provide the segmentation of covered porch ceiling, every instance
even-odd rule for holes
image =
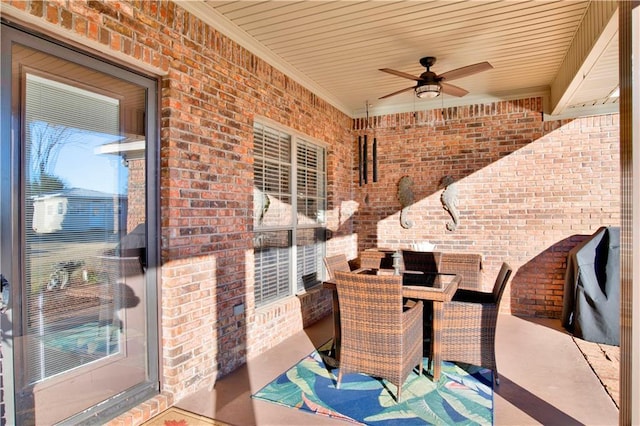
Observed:
[[[437,1],[253,1],[181,0],[180,5],[352,117],[363,117],[367,109],[374,115],[490,102],[543,95],[546,116],[568,117],[617,112],[619,99],[612,95],[618,87],[618,39],[617,2],[579,1],[508,0],[486,1],[445,0]],[[431,69],[437,74],[487,60],[494,68],[450,82],[470,92],[461,98],[445,94],[433,99],[417,99],[412,89],[385,99],[379,97],[416,85],[415,81],[380,71],[383,67],[418,76],[426,70],[418,61],[427,55],[438,58]]]

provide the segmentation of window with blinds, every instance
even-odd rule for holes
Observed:
[[[324,253],[326,196],[325,148],[281,130],[257,122],[254,127],[254,219],[255,289],[256,305],[260,306],[302,291],[319,283]]]

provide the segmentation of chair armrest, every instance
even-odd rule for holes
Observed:
[[[420,353],[420,357],[422,356],[423,340],[423,301],[417,301],[413,307],[403,313],[402,324],[402,344],[406,351],[410,348],[415,347]]]
[[[422,328],[423,306],[423,301],[418,301],[412,306],[407,310],[403,312],[403,329],[405,330],[412,326],[415,323],[419,323]]]

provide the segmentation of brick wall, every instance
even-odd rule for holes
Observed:
[[[618,114],[559,121],[542,121],[542,99],[536,98],[506,102],[374,117],[370,119],[377,140],[378,182],[357,187],[356,198],[359,207],[354,220],[359,237],[359,250],[371,247],[405,248],[422,241],[434,242],[437,250],[481,253],[484,258],[483,284],[490,289],[502,261],[508,261],[514,268],[515,274],[503,300],[503,310],[521,315],[557,318],[561,315],[567,251],[602,225],[620,225]],[[451,219],[439,199],[444,189],[440,184],[442,178],[448,175],[453,177],[457,191],[459,218],[457,229],[450,231],[445,226]],[[410,206],[407,217],[414,225],[410,228],[402,228],[399,215],[398,182],[405,175],[413,180],[414,204]],[[362,120],[355,120],[355,134],[364,134],[366,125]]]
[[[356,135],[364,133],[361,119],[355,122],[278,71],[172,3],[165,1],[46,2],[36,1],[3,1],[36,19],[57,27],[78,43],[100,44],[102,52],[136,67],[163,69],[161,92],[161,281],[162,395],[114,420],[112,424],[138,424],[174,401],[213,383],[217,378],[278,343],[302,327],[330,312],[331,299],[326,291],[317,291],[256,310],[253,300],[252,209],[252,124],[258,115],[328,144],[329,239],[327,253],[345,252],[352,259],[358,251],[371,246],[399,247],[428,239],[442,250],[480,252],[485,258],[485,285],[492,280],[502,259],[510,261],[517,270],[505,303],[515,314],[559,316],[564,261],[567,250],[599,226],[619,223],[619,185],[617,115],[543,123],[540,98],[372,118],[378,139],[379,182],[357,187]],[[440,203],[440,178],[451,174],[458,188],[460,222],[455,232],[444,229],[449,218]],[[414,226],[406,230],[399,225],[398,180],[406,174],[414,179],[415,201],[407,213]],[[233,307],[244,303],[245,313],[233,315]]]
[[[146,189],[146,180],[145,175],[146,171],[144,159],[129,159],[127,165],[129,171],[128,182],[128,190],[127,220],[126,229],[127,233],[132,231],[136,226],[146,221],[145,199]]]

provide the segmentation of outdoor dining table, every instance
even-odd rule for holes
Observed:
[[[461,275],[436,273],[425,273],[414,271],[399,271],[403,276],[403,289],[402,294],[404,298],[421,300],[433,302],[433,311],[432,338],[430,360],[433,367],[432,376],[434,381],[439,380],[441,369],[441,341],[443,310],[443,303],[451,300],[461,281]],[[336,282],[334,279],[323,282],[323,288],[332,290],[333,300],[334,332],[334,359],[339,363],[341,338],[339,305]],[[393,269],[381,269],[377,270],[365,269],[360,269],[352,272],[357,273],[395,274]]]

